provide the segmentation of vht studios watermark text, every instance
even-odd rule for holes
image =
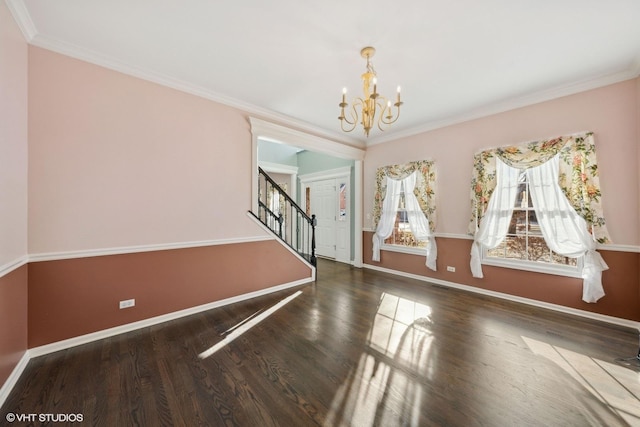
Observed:
[[[11,412],[6,414],[5,418],[7,422],[11,423],[16,422],[39,422],[43,423],[47,422],[54,423],[66,423],[83,422],[83,414],[59,414],[43,413],[39,414],[35,413],[24,414],[12,413]]]

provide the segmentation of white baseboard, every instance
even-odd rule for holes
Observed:
[[[2,406],[9,395],[11,391],[21,376],[25,369],[31,357],[29,350],[26,350],[22,357],[0,389],[0,408]]]
[[[262,290],[252,292],[205,304],[150,318],[119,326],[72,338],[33,348],[29,350],[31,357],[36,357],[88,343],[94,341],[129,332],[142,328],[173,320],[223,306],[228,305],[294,287],[300,286],[313,281],[312,276],[285,284],[275,286]]]
[[[0,408],[22,374],[29,361],[33,358],[113,336],[133,331],[142,328],[173,320],[219,307],[232,304],[286,289],[303,285],[315,281],[315,275],[312,277],[306,278],[284,284],[274,286],[260,291],[256,291],[182,310],[111,328],[60,341],[28,349],[0,389]]]
[[[490,296],[502,299],[516,302],[569,314],[630,328],[636,329],[640,332],[640,322],[615,317],[572,308],[545,302],[503,293],[484,289],[476,287],[424,276],[367,264],[363,267],[373,270],[418,280],[448,287]]]

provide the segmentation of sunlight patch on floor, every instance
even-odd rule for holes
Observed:
[[[201,360],[211,356],[224,347],[259,323],[267,318],[276,311],[300,295],[303,291],[297,291],[297,292],[282,300],[267,310],[255,313],[251,316],[226,331],[229,332],[221,341],[198,355]]]
[[[428,378],[433,371],[429,358],[434,338],[430,331],[431,319],[431,308],[426,305],[387,293],[382,293],[368,339],[369,350],[361,355],[358,366],[352,370],[335,395],[324,426],[348,426],[355,425],[365,427],[377,425],[397,425],[418,426],[420,422],[423,393],[422,385],[413,378]],[[386,362],[392,362],[403,366],[403,370],[395,368]]]
[[[579,353],[523,336],[522,338],[527,345],[535,354],[545,357],[558,365],[599,400],[632,426],[640,426],[640,373],[612,363],[589,357]]]

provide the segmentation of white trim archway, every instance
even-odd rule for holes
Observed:
[[[355,167],[354,186],[352,193],[355,202],[354,211],[354,230],[358,231],[362,229],[363,195],[363,161],[365,154],[364,149],[347,145],[261,120],[250,116],[249,120],[251,125],[252,141],[252,193],[251,206],[253,210],[257,212],[258,200],[258,139],[293,146],[342,158],[354,160]],[[354,266],[363,267],[362,240],[362,232],[354,232]]]

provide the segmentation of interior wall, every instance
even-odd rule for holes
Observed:
[[[28,272],[26,264],[0,277],[0,389],[16,367],[28,348],[28,304],[27,298],[28,292],[27,286]]]
[[[297,166],[297,153],[300,149],[288,145],[271,142],[270,141],[258,140],[258,157],[259,161],[291,166]]]
[[[262,241],[113,255],[37,262],[29,263],[29,348],[35,347],[174,312],[286,284],[299,284],[311,277],[311,268],[293,255],[274,239]],[[135,307],[119,309],[119,301],[135,299]]]
[[[438,221],[436,229],[438,248],[438,272],[432,272],[425,267],[423,257],[382,250],[380,264],[371,260],[371,232],[364,232],[364,263],[368,264],[532,299],[633,320],[640,320],[640,207],[639,168],[640,122],[640,77],[608,86],[424,133],[368,148],[364,171],[364,194],[365,230],[373,227],[371,216],[375,186],[375,170],[382,166],[429,158],[435,160],[437,171],[437,197]],[[485,279],[476,279],[471,276],[469,264],[471,241],[466,236],[470,212],[470,186],[473,155],[480,150],[576,133],[583,131],[593,131],[595,135],[605,218],[613,243],[620,246],[600,250],[610,268],[602,274],[606,296],[594,305],[581,302],[582,280],[497,267],[483,266]],[[446,266],[456,267],[456,273],[446,272]]]
[[[251,208],[251,137],[247,115],[241,111],[194,96],[39,48],[29,46],[29,252],[33,254],[250,237],[259,233],[245,214]]]
[[[435,161],[438,175],[437,184],[438,233],[466,234],[470,213],[470,187],[473,155],[484,149],[527,142],[585,131],[594,131],[598,158],[605,219],[614,244],[640,245],[640,225],[638,220],[639,186],[637,176],[638,165],[637,146],[637,79],[635,79],[584,92],[431,131],[386,143],[368,147],[364,171],[364,214],[372,213],[376,169],[382,166],[429,158]],[[365,227],[372,227],[371,219],[365,219]]]
[[[425,264],[425,256],[381,251],[381,262],[371,262],[373,232],[365,232],[363,240],[364,246],[364,256],[368,264],[387,269],[440,280],[505,294],[614,317],[640,322],[640,301],[638,297],[640,258],[640,253],[617,251],[600,251],[610,270],[603,271],[603,286],[607,295],[595,304],[582,302],[583,279],[490,266],[483,266],[484,279],[473,278],[469,267],[469,263],[472,240],[440,237],[436,238],[438,250],[437,271],[428,270]],[[455,272],[448,272],[447,266],[455,267]]]
[[[27,57],[27,44],[3,1],[0,7],[0,114],[3,123],[0,129],[0,201],[0,265],[0,269],[6,264],[11,263],[27,254],[27,223],[26,219],[27,205]]]
[[[247,113],[197,97],[39,48],[29,46],[29,252],[33,262],[29,263],[28,346],[37,346],[168,313],[292,282],[309,280],[312,270],[280,245],[245,214],[251,208],[251,138]],[[134,308],[119,309],[119,301],[136,299]],[[136,249],[162,247],[168,244],[188,247],[174,250]],[[119,255],[105,255],[114,251]]]
[[[0,119],[2,123],[0,127],[0,389],[15,368],[27,349],[27,268],[24,264],[27,256],[27,154],[28,150],[27,137],[27,44],[7,7],[5,2],[0,2]]]

